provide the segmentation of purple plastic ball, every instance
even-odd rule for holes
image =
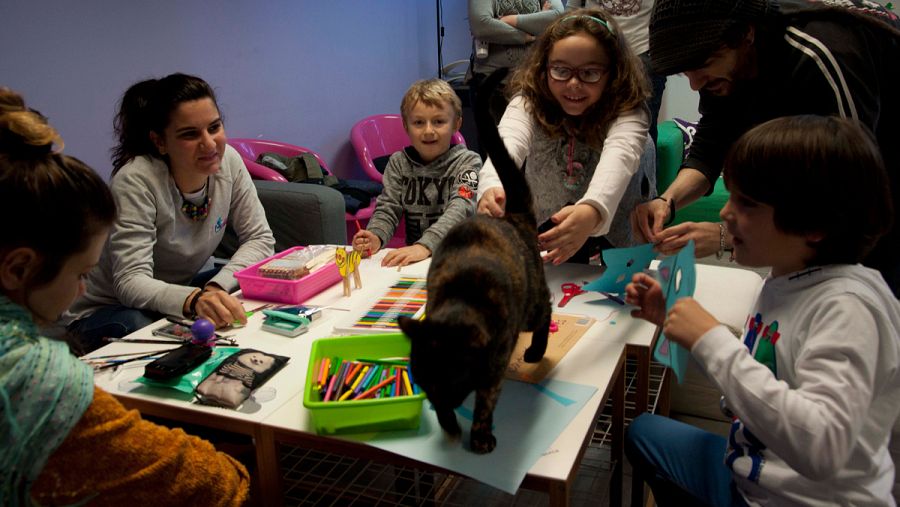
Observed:
[[[191,332],[193,336],[192,342],[205,344],[214,340],[215,340],[215,325],[210,321],[203,318],[198,318],[191,326]]]

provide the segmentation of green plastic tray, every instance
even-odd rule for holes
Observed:
[[[309,410],[316,432],[320,434],[342,434],[414,429],[418,428],[425,394],[388,398],[333,402],[322,402],[316,389],[314,377],[319,361],[324,357],[339,357],[345,360],[365,358],[407,357],[410,352],[410,342],[404,334],[394,333],[334,337],[315,340],[312,345],[302,405]]]

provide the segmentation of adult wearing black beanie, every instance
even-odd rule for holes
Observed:
[[[650,24],[650,56],[655,72],[667,75],[683,73],[700,95],[700,120],[689,152],[676,178],[660,198],[636,207],[634,219],[639,233],[649,241],[684,245],[690,238],[706,244],[719,244],[719,228],[699,225],[678,229],[682,234],[662,229],[673,212],[710,193],[721,172],[723,161],[732,143],[751,127],[777,117],[800,114],[834,115],[858,120],[875,134],[890,177],[895,214],[884,218],[894,224],[863,263],[880,271],[896,296],[900,293],[900,238],[897,215],[900,206],[900,34],[898,16],[874,2],[862,0],[656,0]],[[822,205],[840,215],[841,202]]]

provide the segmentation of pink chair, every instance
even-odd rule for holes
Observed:
[[[307,148],[282,142],[244,138],[228,138],[228,144],[235,148],[243,159],[252,179],[287,182],[286,178],[276,171],[256,162],[257,157],[262,153],[268,152],[291,157],[305,152],[313,155],[325,173],[332,174],[326,163],[317,152]],[[357,223],[367,222],[376,207],[375,198],[368,207],[359,209],[356,214],[345,213],[347,225],[348,244],[353,235],[358,230]]]
[[[363,170],[373,180],[381,183],[383,168],[386,164],[386,158],[383,165],[375,162],[382,157],[389,157],[393,153],[405,148],[411,144],[403,125],[401,116],[394,114],[382,114],[370,116],[356,123],[351,130],[351,141]],[[465,140],[460,132],[456,132],[452,139],[452,143],[466,145]],[[380,172],[378,168],[379,164],[382,168]]]
[[[383,182],[383,171],[389,157],[394,153],[410,146],[411,142],[403,126],[402,116],[394,114],[382,114],[367,117],[356,123],[351,129],[351,141],[362,169],[373,181]],[[393,237],[386,246],[396,248],[405,246],[405,222],[402,218]],[[465,145],[465,141],[461,133],[456,132],[452,139],[452,143]]]

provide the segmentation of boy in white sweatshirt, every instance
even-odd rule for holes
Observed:
[[[871,135],[853,121],[815,115],[774,119],[749,131],[733,147],[725,163],[725,178],[731,195],[720,215],[735,238],[734,259],[745,266],[772,266],[739,341],[692,298],[679,299],[667,314],[660,286],[652,277],[638,273],[627,289],[627,302],[641,307],[632,314],[661,325],[667,338],[688,349],[723,396],[722,409],[733,421],[728,439],[659,416],[643,415],[634,420],[626,439],[626,452],[636,472],[647,480],[659,505],[896,505],[891,495],[895,468],[887,449],[891,430],[900,410],[900,305],[879,273],[858,263],[888,228],[894,215],[885,168]]]

